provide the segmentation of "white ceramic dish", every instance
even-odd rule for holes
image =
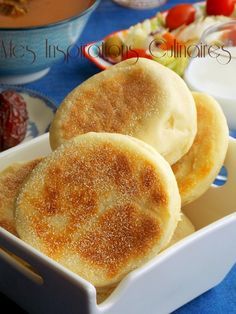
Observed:
[[[26,136],[25,137],[21,144],[33,139],[34,138],[48,132],[51,122],[57,109],[56,105],[52,100],[36,91],[30,90],[23,87],[15,86],[4,85],[0,85],[0,92],[7,90],[13,90],[22,95],[27,105],[27,110],[29,117]]]
[[[220,283],[236,262],[236,215],[235,211],[236,205],[235,189],[236,183],[235,165],[236,155],[236,140],[230,138],[230,144],[225,164],[228,171],[228,181],[221,187],[213,187],[201,198],[184,209],[184,211],[198,229],[194,234],[161,253],[155,258],[142,267],[129,274],[106,301],[98,306],[96,302],[96,290],[91,284],[36,250],[0,227],[0,290],[30,313],[85,314],[166,314],[171,312],[213,287]],[[0,155],[0,171],[14,161],[30,160],[40,156],[47,155],[50,151],[47,133]],[[9,253],[13,253],[31,265],[37,274],[31,271]]]

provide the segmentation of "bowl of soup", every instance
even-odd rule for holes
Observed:
[[[81,34],[91,14],[99,4],[100,0],[72,0],[68,1],[60,0],[0,0],[0,83],[13,84],[24,84],[38,79],[47,74],[54,63],[59,62],[68,62],[72,53],[78,55],[83,53],[83,49],[78,45],[74,46]]]

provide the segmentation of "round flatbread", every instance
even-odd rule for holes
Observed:
[[[72,91],[65,99],[60,106],[55,116],[50,129],[50,143],[53,150],[66,141],[78,135],[90,132],[107,132],[124,134],[136,137],[151,145],[171,164],[175,163],[178,160],[190,149],[197,131],[197,120],[195,104],[192,96],[184,81],[174,72],[154,61],[142,58],[138,59],[133,58],[122,62],[92,77]]]
[[[45,159],[34,171],[19,194],[16,207],[16,222],[18,235],[25,241],[62,264],[100,288],[116,284],[129,272],[138,267],[156,255],[171,239],[180,216],[180,198],[176,181],[170,166],[161,155],[152,149],[148,150],[137,141],[128,136],[108,133],[90,133],[77,137],[67,142]]]
[[[38,159],[29,162],[23,163],[16,163],[10,166],[3,170],[0,174],[0,227],[2,227],[13,234],[17,235],[15,225],[14,213],[15,207],[15,199],[18,194],[21,187],[23,183],[27,177],[35,167],[42,159]]]
[[[226,119],[220,106],[215,99],[208,95],[201,93],[193,92],[197,110],[198,122],[198,129],[196,138],[189,152],[176,163],[172,167],[176,177],[180,192],[182,201],[182,206],[192,202],[204,194],[211,185],[222,167],[228,147],[229,137],[229,132]]]

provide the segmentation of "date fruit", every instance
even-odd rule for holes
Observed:
[[[27,112],[26,103],[23,97],[19,94],[11,90],[7,90],[0,93],[0,151],[2,151],[15,146],[21,142],[25,137],[27,129],[28,114]]]

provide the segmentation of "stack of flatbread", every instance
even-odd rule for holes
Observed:
[[[0,175],[1,194],[0,199],[0,225],[31,245],[92,283],[98,290],[98,303],[105,299],[126,274],[144,264],[160,252],[195,231],[194,227],[181,210],[183,206],[197,199],[209,188],[223,165],[228,145],[228,129],[226,120],[218,103],[210,96],[199,93],[191,93],[182,79],[169,69],[153,61],[141,58],[124,61],[94,76],[72,91],[65,99],[59,108],[50,129],[50,142],[53,152],[46,158],[28,163],[15,165],[3,171]]]

